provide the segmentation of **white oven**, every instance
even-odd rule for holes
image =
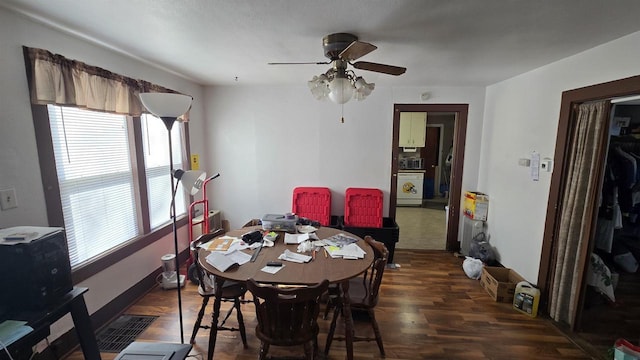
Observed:
[[[397,205],[415,205],[422,206],[424,172],[399,172],[397,175]]]

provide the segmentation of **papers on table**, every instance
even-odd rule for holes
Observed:
[[[329,254],[333,258],[356,259],[361,259],[365,257],[366,252],[359,247],[356,243],[352,243],[341,247],[331,245],[329,246],[325,246],[325,248]]]
[[[286,233],[284,237],[284,243],[287,244],[299,244],[309,239],[310,237],[308,233],[298,234],[296,234]]]
[[[235,238],[227,236],[224,236],[217,238],[207,243],[207,245],[206,249],[210,251],[227,251],[230,247]]]
[[[324,239],[324,242],[330,245],[336,246],[338,247],[342,247],[349,244],[355,243],[359,240],[358,239],[341,233],[332,236],[328,238]]]
[[[285,267],[284,263],[282,266],[266,266],[261,269],[261,271],[266,272],[272,274],[274,274],[281,270],[281,269]]]
[[[297,229],[299,233],[310,233],[314,232],[318,230],[316,227],[309,225],[299,225],[298,224]]]
[[[357,244],[358,239],[341,233],[322,240],[325,249],[332,258],[357,259],[362,259],[366,253]]]
[[[200,247],[204,248],[209,251],[216,252],[220,252],[224,254],[229,254],[241,250],[249,248],[249,245],[244,242],[240,239],[235,237],[226,236],[222,236],[200,245]]]
[[[0,229],[0,244],[7,244],[29,243],[34,240],[38,239],[56,231],[63,229],[58,227],[48,227],[26,226],[19,226],[15,227]]]
[[[17,340],[21,338],[34,330],[31,327],[26,325],[28,323],[25,321],[7,320],[0,323],[0,340],[4,346],[8,346]]]
[[[213,251],[206,257],[206,261],[213,266],[219,271],[224,272],[230,268],[236,266],[242,265],[246,263],[250,260],[251,256],[241,251],[234,251],[230,253],[225,253],[218,251]]]
[[[281,254],[277,259],[284,260],[299,263],[305,263],[311,261],[312,257],[307,255],[299,254],[286,249],[283,254]]]

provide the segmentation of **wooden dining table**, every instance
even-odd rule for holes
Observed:
[[[324,249],[320,249],[309,263],[297,263],[277,259],[287,249],[296,253],[298,244],[284,244],[284,233],[279,231],[273,247],[262,247],[254,262],[248,262],[240,266],[234,267],[221,272],[205,260],[211,251],[204,248],[199,249],[198,259],[202,268],[210,274],[215,276],[216,292],[214,301],[213,324],[217,325],[220,312],[222,287],[225,281],[245,282],[252,277],[256,282],[289,285],[314,285],[326,279],[331,283],[339,285],[341,299],[343,303],[345,335],[347,354],[347,359],[353,360],[353,340],[354,334],[349,295],[349,279],[356,277],[364,272],[372,264],[374,257],[373,250],[364,240],[353,234],[337,229],[326,227],[321,227],[315,232],[319,239],[325,239],[337,234],[343,234],[358,239],[357,245],[365,251],[364,259],[353,259],[333,258],[325,253]],[[208,360],[213,358],[217,333],[217,326],[212,326],[210,331]],[[254,226],[228,232],[226,236],[241,238],[243,234],[257,230],[262,230],[261,226]],[[269,261],[277,261],[282,262],[283,268],[274,274],[262,271]],[[244,249],[245,253],[252,254],[256,250]]]

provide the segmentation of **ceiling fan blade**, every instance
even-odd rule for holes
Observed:
[[[372,71],[392,75],[398,76],[406,72],[406,68],[376,63],[361,61],[351,64],[357,69]]]
[[[269,62],[268,65],[303,65],[307,64],[320,65],[326,65],[331,63],[329,62]]]
[[[339,54],[339,58],[346,61],[350,61],[355,60],[371,52],[377,48],[376,46],[369,43],[358,41],[357,40],[352,42]]]

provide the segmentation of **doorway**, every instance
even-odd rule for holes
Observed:
[[[568,187],[566,175],[569,166],[568,161],[569,135],[577,106],[584,103],[640,94],[640,76],[628,78],[563,92],[555,154],[555,170],[552,175],[547,212],[538,280],[538,286],[543,290],[542,307],[549,314],[551,299],[551,291],[553,287],[555,264],[555,256],[557,249],[557,239],[559,232],[559,225],[562,218],[562,198],[565,191]],[[586,279],[591,255],[594,245],[598,196],[587,199],[587,203],[591,204],[595,210],[591,220],[585,224],[582,234],[583,245],[575,255],[579,265],[576,280],[570,287],[577,295],[573,300],[571,305],[576,309],[571,326],[568,330],[582,346],[594,349],[594,353],[601,349],[610,348],[615,340],[613,331],[603,331],[599,334],[590,334],[585,338],[585,309],[588,298]],[[604,165],[606,157],[606,148],[598,154]],[[630,341],[637,341],[637,338],[631,338]]]
[[[414,223],[423,241],[429,232],[419,225],[427,225],[434,220],[422,214],[423,204],[439,208],[435,210],[437,219],[435,225],[441,231],[439,237],[440,241],[439,250],[457,251],[459,249],[458,236],[459,210],[461,195],[461,183],[464,158],[464,147],[468,109],[468,104],[395,104],[394,109],[394,115],[392,147],[392,171],[389,207],[389,216],[397,222],[400,228],[400,240],[396,247],[401,248],[414,245],[403,243],[403,228],[406,232]],[[421,170],[422,174],[426,174],[425,166],[433,166],[430,177],[426,177],[422,180],[423,198],[418,207],[398,207],[398,193],[404,189],[398,187],[398,174],[407,172],[401,171],[400,160],[407,156],[402,150],[415,152],[414,158],[423,159],[417,162],[423,164]],[[431,116],[431,124],[428,120],[422,127],[422,138],[426,139],[429,135],[427,126],[430,130],[431,136],[436,138],[431,147],[420,146],[415,149],[405,149],[401,146],[400,135],[401,113],[425,113]],[[431,155],[433,160],[428,164],[423,161]],[[449,122],[442,119],[449,117]],[[404,138],[407,130],[403,130]],[[448,212],[444,207],[448,205]],[[407,218],[412,216],[413,220]],[[448,157],[451,152],[452,156]]]

